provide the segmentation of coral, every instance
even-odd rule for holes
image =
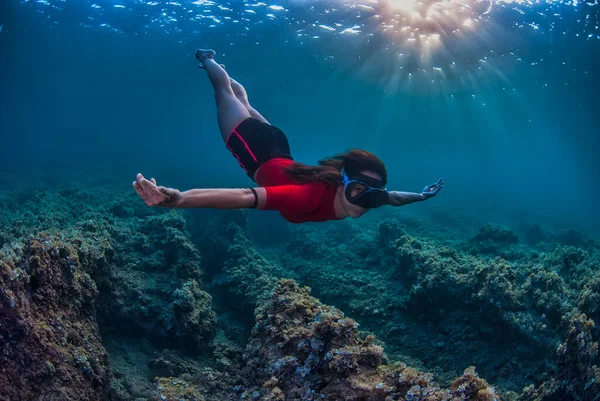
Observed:
[[[201,266],[202,258],[190,239],[185,220],[179,212],[166,212],[146,207],[134,193],[121,196],[121,191],[105,187],[91,189],[81,186],[63,185],[53,189],[40,190],[17,189],[14,198],[23,198],[22,202],[0,212],[2,251],[6,253],[13,252],[12,259],[20,260],[23,250],[22,238],[37,238],[39,229],[48,229],[52,234],[46,246],[58,249],[59,256],[65,258],[65,269],[75,277],[51,286],[56,292],[64,288],[86,300],[86,305],[74,296],[71,307],[83,316],[68,315],[64,320],[50,312],[43,312],[52,324],[65,330],[73,325],[80,325],[87,330],[88,325],[95,328],[94,335],[88,335],[90,343],[99,342],[98,327],[105,342],[111,344],[125,342],[128,337],[144,338],[160,349],[167,347],[183,349],[194,355],[209,351],[216,327],[216,316],[211,307],[211,299],[203,284],[204,273]],[[70,353],[76,367],[86,374],[107,376],[100,381],[98,392],[107,393],[115,400],[126,400],[130,397],[147,397],[151,378],[139,369],[134,369],[126,353],[120,354],[117,347],[114,355],[119,367],[126,367],[137,374],[133,377],[117,371],[111,385],[107,357],[102,347],[103,358],[92,359],[95,345],[88,350]],[[39,290],[49,288],[40,284],[44,274],[36,273],[31,275],[30,286]],[[56,378],[67,369],[49,359],[48,372],[56,372]],[[16,298],[11,287],[7,287],[8,305]],[[90,392],[90,396],[79,399],[99,399]],[[70,247],[68,252],[61,250],[65,243]],[[88,391],[83,382],[81,392]],[[71,391],[65,381],[65,392]],[[76,387],[78,381],[70,381]]]
[[[584,314],[574,314],[571,319],[565,341],[558,347],[557,352],[558,357],[557,362],[559,370],[558,374],[555,378],[544,383],[537,389],[532,385],[525,388],[520,396],[518,401],[552,401],[556,400],[567,401],[597,401],[600,397],[600,368],[596,365],[598,358],[598,342],[593,341],[591,332],[595,323]]]
[[[505,227],[498,225],[493,224],[489,224],[480,228],[480,229],[477,235],[471,239],[471,242],[484,242],[489,241],[500,244],[515,244],[519,242],[517,236],[509,229]]]
[[[242,398],[268,400],[395,400],[399,399],[442,401],[459,400],[500,401],[500,396],[471,370],[456,380],[451,388],[444,390],[435,384],[431,374],[422,373],[401,364],[383,365],[386,361],[382,348],[374,343],[374,335],[360,336],[357,330],[358,324],[335,308],[323,304],[309,295],[309,288],[300,287],[292,280],[280,280],[273,292],[272,296],[261,303],[256,309],[256,324],[244,356],[247,365],[243,371],[244,383],[234,388]]]
[[[547,269],[551,269],[557,272],[562,277],[569,287],[579,289],[585,285],[593,277],[596,272],[600,271],[600,253],[596,250],[586,250],[571,246],[558,247],[552,252],[544,255],[540,258]]]
[[[524,232],[525,242],[530,245],[536,245],[541,242],[547,241],[550,237],[548,233],[544,232],[539,224],[535,224],[528,227],[524,228]]]
[[[356,334],[357,323],[350,319],[344,317],[342,313],[334,308],[319,303],[316,299],[309,296],[308,289],[298,287],[293,281],[283,280],[276,287],[272,297],[260,305],[256,311],[256,324],[244,357],[247,365],[244,370],[248,381],[258,383],[270,382],[269,388],[245,390],[250,397],[255,392],[264,393],[282,392],[287,399],[318,399],[321,395],[329,392],[340,393],[341,389],[327,389],[323,387],[327,378],[331,376],[341,380],[350,380],[348,376],[357,375],[359,366],[373,370],[381,363],[383,356],[383,349],[373,344],[373,338],[359,339]],[[274,387],[272,383],[276,380],[278,384]],[[335,381],[331,380],[333,386],[337,385]]]
[[[394,287],[398,282],[408,288],[409,296],[401,307],[402,314],[388,313],[390,317],[386,323],[388,333],[377,332],[387,344],[389,352],[396,346],[406,352],[411,349],[410,354],[437,366],[451,366],[461,362],[465,351],[473,358],[472,362],[483,368],[484,373],[494,380],[518,389],[518,383],[503,381],[513,369],[526,370],[540,374],[540,363],[529,364],[525,361],[551,360],[555,337],[549,329],[551,316],[560,315],[569,308],[562,308],[565,290],[560,280],[557,287],[544,287],[539,290],[547,293],[545,298],[534,294],[535,288],[527,280],[529,268],[497,257],[482,259],[433,242],[406,235],[396,240],[397,256],[393,279]],[[537,311],[528,308],[534,302],[542,303],[546,298],[550,304],[541,304]],[[529,338],[527,347],[521,346],[524,338]],[[556,314],[552,308],[560,305],[561,309]],[[412,340],[407,332],[417,336],[418,340]],[[447,347],[448,343],[454,344],[459,348]],[[520,345],[507,347],[510,342]],[[429,330],[421,329],[426,324]]]
[[[80,239],[68,239],[42,233],[22,246],[18,246],[9,250],[5,245],[0,256],[0,399],[21,400],[99,400],[104,399],[109,390],[111,374],[107,355],[100,338],[95,316],[95,300],[98,292],[86,269],[99,259],[96,251],[84,252]],[[80,260],[85,260],[90,264],[83,266]]]
[[[587,248],[596,245],[595,241],[591,239],[585,234],[573,228],[569,228],[556,235],[556,240],[561,244],[566,246],[570,246],[583,248]]]
[[[593,337],[600,333],[587,317],[575,319],[556,365],[553,361],[560,332],[580,310],[593,319],[600,318],[600,252],[594,242],[575,232],[555,237],[534,226],[528,237],[524,230],[519,231],[528,245],[520,243],[507,228],[440,216],[455,227],[433,225],[426,218],[376,211],[363,219],[313,225],[282,225],[280,232],[265,219],[257,226],[252,224],[253,211],[169,211],[146,207],[133,193],[121,196],[121,189],[60,184],[55,187],[0,190],[0,200],[9,203],[0,210],[0,296],[0,347],[10,353],[0,358],[0,398],[14,399],[17,372],[28,387],[21,399],[44,395],[50,399],[106,399],[112,401],[131,401],[136,399],[289,400],[459,401],[497,399],[496,391],[470,368],[460,375],[459,370],[471,364],[501,391],[519,389],[531,382],[543,386],[526,388],[521,401],[590,400],[598,390]],[[108,361],[99,339],[100,330],[115,374],[111,383]],[[39,244],[45,244],[50,262],[40,256]],[[514,401],[517,393],[503,392],[503,398]],[[277,241],[265,238],[275,232]],[[25,361],[26,370],[15,361]]]
[[[275,274],[276,267],[265,258],[254,248],[241,229],[234,224],[229,224],[226,229],[229,238],[231,242],[227,249],[224,263],[223,272],[226,275],[230,290],[245,302],[254,305],[257,300],[265,296],[272,287],[275,281]]]
[[[497,383],[515,390],[522,388],[527,382],[524,376],[533,375],[544,379],[552,372],[553,352],[558,335],[553,331],[564,313],[572,307],[570,293],[564,281],[555,281],[554,276],[537,258],[535,263],[526,258],[515,263],[493,255],[468,255],[458,246],[442,245],[438,242],[405,234],[392,240],[382,247],[379,229],[387,230],[389,224],[394,233],[395,222],[391,220],[374,225],[378,230],[364,230],[362,236],[352,237],[351,242],[373,250],[368,256],[361,256],[361,250],[318,235],[320,247],[329,248],[328,252],[319,250],[320,259],[316,262],[312,253],[299,253],[288,247],[277,259],[285,269],[283,277],[293,278],[310,287],[314,295],[352,315],[364,327],[376,333],[386,345],[386,350],[391,357],[408,361],[414,366],[440,366],[446,375],[462,362],[466,352],[485,375]],[[522,377],[514,377],[513,371],[525,372]]]
[[[546,260],[549,265],[556,268],[559,271],[569,272],[585,261],[589,254],[583,249],[571,246],[565,246],[557,249],[551,254],[547,256]]]
[[[211,303],[212,299],[209,294],[201,290],[198,284],[194,279],[185,283],[174,291],[172,306],[174,313],[176,323],[174,333],[184,347],[190,348],[196,351],[201,350],[214,335],[216,323],[216,316],[215,312],[211,310]]]
[[[581,291],[578,298],[578,305],[581,311],[582,311],[596,321],[600,321],[600,270],[587,282]]]
[[[378,226],[379,230],[379,234],[380,240],[383,245],[388,246],[396,240],[405,234],[405,231],[398,219],[394,218],[388,218],[380,222]]]
[[[156,388],[151,400],[154,401],[204,401],[204,398],[196,385],[190,383],[184,379],[172,377],[161,377],[156,380]]]
[[[500,398],[493,388],[483,379],[481,379],[475,371],[475,367],[471,366],[465,370],[462,376],[454,380],[450,388],[450,393],[453,398],[458,399],[463,399],[477,401],[499,401]]]
[[[567,288],[563,279],[556,272],[534,267],[531,270],[523,286],[527,296],[527,302],[549,319],[549,323],[555,326],[559,324],[564,313],[570,310],[571,306],[568,301],[568,297]]]
[[[519,242],[518,237],[509,229],[499,225],[489,224],[480,228],[479,233],[469,241],[475,252],[482,254],[493,254],[498,253],[500,249],[509,245],[516,244]]]
[[[185,230],[185,221],[179,213],[167,213],[159,216],[151,216],[141,221],[136,218],[128,221],[117,221],[107,225],[104,235],[111,246],[111,257],[92,274],[100,291],[99,321],[104,330],[111,335],[117,330],[122,335],[143,336],[157,344],[183,348],[198,354],[208,346],[216,328],[216,316],[211,307],[212,299],[201,285],[203,276],[200,253],[190,241]]]
[[[229,339],[224,331],[219,330],[211,343],[211,347],[213,351],[213,355],[215,359],[216,366],[221,370],[225,371],[237,368],[243,364],[241,359],[243,352],[243,348]]]

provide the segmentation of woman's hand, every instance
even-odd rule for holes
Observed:
[[[441,177],[436,183],[426,186],[423,190],[421,194],[423,195],[424,199],[427,199],[434,196],[440,191],[443,186],[444,181]]]
[[[157,186],[155,178],[148,180],[139,172],[137,176],[137,181],[133,182],[133,186],[138,194],[148,206],[158,206],[170,208],[178,207],[183,197],[180,191],[176,189],[168,188],[160,186]]]

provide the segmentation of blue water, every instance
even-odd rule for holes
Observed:
[[[214,48],[230,74],[247,88],[252,105],[288,135],[295,159],[308,163],[353,147],[363,147],[378,154],[389,167],[389,188],[414,192],[443,176],[447,183],[438,197],[419,208],[438,208],[494,221],[518,219],[600,231],[600,215],[595,208],[600,200],[599,121],[600,22],[598,2],[462,2],[468,6],[447,2],[439,13],[434,12],[441,2],[429,2],[429,13],[411,1],[317,2],[233,2],[31,1],[4,0],[0,8],[0,172],[26,180],[95,180],[129,186],[138,171],[157,178],[159,184],[181,188],[250,186],[250,182],[225,147],[218,132],[212,89],[204,71],[196,69],[195,48]]]

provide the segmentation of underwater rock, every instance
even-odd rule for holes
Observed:
[[[483,254],[498,254],[501,249],[507,246],[519,243],[518,237],[509,228],[494,224],[487,224],[479,229],[478,235],[470,239],[469,243],[472,248],[472,252]]]
[[[569,303],[568,290],[566,284],[562,277],[556,272],[537,268],[539,269],[531,269],[527,278],[522,288],[525,292],[525,297],[526,301],[533,309],[543,313],[544,317],[549,320],[545,323],[553,326],[551,327],[558,327],[564,314],[571,310],[573,306]]]
[[[552,253],[544,255],[540,258],[544,264],[546,269],[553,271],[560,275],[569,289],[579,291],[594,279],[595,274],[600,273],[600,251],[592,249],[586,250],[571,246],[557,247]]]
[[[499,244],[515,244],[519,242],[517,236],[509,229],[505,227],[499,225],[493,224],[489,224],[480,228],[480,229],[477,235],[471,239],[471,242],[483,242],[490,241]]]
[[[230,373],[213,369],[206,364],[206,360],[193,357],[171,350],[162,350],[149,364],[155,377],[153,381],[151,394],[146,395],[150,401],[179,401],[183,400],[188,401],[200,400],[217,401],[233,400],[235,395],[232,389],[239,380],[239,371],[234,370]]]
[[[171,377],[161,377],[156,379],[156,389],[150,401],[205,401],[205,400],[196,384],[191,383],[187,380],[181,378]]]
[[[559,372],[555,378],[544,383],[537,389],[532,385],[524,389],[518,400],[523,401],[595,401],[600,399],[600,369],[597,364],[598,360],[598,342],[594,342],[592,336],[593,321],[587,318],[586,314],[575,314],[571,319],[566,339],[557,349]]]
[[[589,254],[583,249],[571,246],[563,246],[565,247],[560,247],[546,257],[546,261],[550,266],[554,267],[559,271],[569,272],[585,261]]]
[[[600,272],[597,272],[585,285],[580,294],[578,300],[578,307],[595,321],[600,321]]]
[[[310,295],[307,287],[300,288],[293,280],[279,280],[271,297],[263,301],[256,309],[256,323],[244,356],[246,364],[243,370],[243,382],[233,389],[239,391],[239,399],[284,400],[334,400],[338,401],[363,400],[413,400],[446,401],[457,400],[500,401],[500,396],[484,380],[479,378],[472,367],[455,380],[449,389],[442,389],[434,382],[432,374],[419,372],[401,363],[385,366],[386,359],[382,348],[374,342],[374,335],[361,336],[357,330],[358,324],[336,308],[323,304]]]
[[[201,255],[189,239],[185,222],[181,214],[175,212],[141,219],[116,220],[106,231],[107,240],[112,244],[113,254],[111,260],[101,266],[93,276],[99,288],[99,322],[104,332],[109,335],[142,336],[156,344],[184,349],[197,354],[208,347],[216,326],[216,315],[211,309],[212,299],[202,287],[203,272],[201,266]]]
[[[529,245],[535,245],[541,242],[547,241],[551,236],[543,230],[539,224],[535,224],[528,227],[522,227],[524,232],[525,242]]]
[[[216,366],[219,370],[226,371],[238,369],[242,364],[242,358],[243,350],[242,346],[228,338],[226,334],[223,330],[218,330],[217,334],[211,343],[211,348],[213,352],[213,356],[215,360]],[[226,326],[226,330],[230,328]]]
[[[465,355],[494,381],[515,390],[522,388],[527,382],[518,383],[518,379],[511,378],[511,371],[517,370],[526,375],[539,376],[546,374],[539,366],[550,367],[557,337],[548,327],[559,323],[563,313],[571,309],[563,280],[543,269],[534,269],[498,258],[484,258],[462,253],[450,247],[405,235],[396,241],[397,255],[393,279],[389,282],[397,287],[399,283],[408,288],[405,303],[400,306],[401,313],[388,312],[385,324],[389,333],[376,332],[387,344],[388,351],[395,346],[405,353],[419,358],[431,366],[456,366],[462,362]],[[437,348],[440,342],[451,346]]]
[[[92,247],[81,247],[81,240],[65,241],[60,236],[40,234],[22,247],[4,247],[0,256],[0,399],[13,401],[26,400],[104,400],[109,390],[111,375],[107,353],[102,345],[96,322],[95,302],[98,292],[86,269],[93,268],[101,253]],[[86,260],[85,267],[80,260]]]
[[[586,248],[591,247],[596,245],[595,241],[593,240],[583,233],[579,231],[572,228],[570,228],[561,232],[556,236],[556,240],[562,245],[566,246],[570,246],[582,248]]]
[[[238,231],[245,234],[247,223],[247,210],[215,210],[216,216],[214,214],[208,215],[196,210],[187,210],[184,214],[188,223],[186,227],[202,255],[203,267],[208,276],[214,276],[218,277],[222,270],[224,261],[224,256],[227,252],[228,248]]]
[[[157,353],[148,365],[152,370],[153,374],[158,377],[165,377],[186,375],[195,375],[199,373],[199,367],[181,354],[175,350],[165,349],[158,353]]]
[[[211,341],[216,328],[216,315],[211,308],[211,299],[203,285],[204,272],[201,266],[201,255],[190,239],[182,213],[149,208],[142,203],[134,192],[127,195],[107,187],[85,187],[74,185],[58,185],[47,190],[19,188],[9,196],[23,200],[0,210],[0,234],[3,244],[2,252],[9,252],[23,241],[16,239],[38,236],[39,230],[51,227],[56,238],[71,245],[78,264],[69,263],[71,267],[85,272],[84,278],[94,292],[94,308],[82,317],[74,316],[65,321],[57,319],[62,330],[73,325],[97,324],[106,344],[117,344],[141,338],[149,343],[143,348],[129,354],[116,348],[114,356],[121,367],[132,367],[116,373],[110,385],[94,378],[103,387],[103,398],[92,394],[75,399],[129,401],[139,397],[149,397],[152,386],[147,367],[132,368],[151,356],[140,357],[150,349],[158,351],[168,348],[183,350],[192,355],[211,351]],[[78,387],[78,381],[63,381],[56,392],[78,394],[86,391],[85,383]],[[85,352],[78,351],[76,362],[88,373],[87,364],[97,363],[89,360],[95,351],[95,345]],[[68,373],[60,364],[49,360],[47,370],[61,377]],[[41,311],[38,320],[45,320],[44,313],[53,321],[54,311]],[[74,284],[65,279],[63,284],[52,287],[57,291],[63,286]],[[0,383],[8,383],[4,376],[0,372]],[[106,367],[106,382],[110,377],[110,370]],[[89,342],[101,341],[90,335]],[[28,355],[25,351],[18,351],[27,359]],[[10,390],[9,383],[0,392]],[[72,399],[58,395],[54,399]],[[18,261],[21,256],[16,255],[11,258]],[[56,380],[47,382],[50,387]],[[72,384],[76,390],[68,389]],[[38,285],[34,278],[33,287]],[[103,348],[104,358],[109,365]]]
[[[552,361],[559,335],[557,331],[563,316],[574,307],[577,294],[551,267],[561,256],[549,260],[546,254],[514,263],[497,257],[471,255],[453,247],[441,245],[436,241],[404,234],[393,241],[394,249],[380,247],[379,228],[396,230],[393,220],[375,226],[375,230],[363,231],[361,248],[338,242],[306,228],[298,238],[307,238],[307,242],[299,242],[286,248],[274,263],[262,255],[241,229],[233,224],[221,227],[216,236],[227,238],[227,246],[222,254],[224,268],[219,280],[224,287],[248,308],[260,302],[276,278],[293,278],[311,287],[323,302],[335,305],[354,317],[386,343],[386,349],[394,358],[410,362],[414,366],[441,366],[445,375],[464,362],[465,356],[500,387],[517,391],[528,384],[527,376],[543,381],[553,376],[556,368]],[[372,264],[373,254],[363,255],[362,247],[381,250]]]
[[[58,330],[41,315],[56,316],[61,329],[87,334],[94,322],[86,304],[94,303],[98,323],[115,371],[112,392],[105,398],[107,384],[99,381],[97,392],[77,397],[86,390],[87,360],[103,351],[96,335],[67,335],[70,359],[33,359],[30,343],[16,353],[30,364],[28,392],[42,390],[52,398],[127,401],[146,399],[267,400],[316,399],[337,400],[495,400],[496,392],[471,369],[458,378],[457,370],[474,363],[480,373],[501,389],[519,390],[532,381],[549,383],[547,387],[530,390],[546,401],[571,400],[560,387],[566,370],[589,376],[583,386],[572,377],[571,383],[588,395],[597,383],[581,363],[561,362],[562,376],[556,376],[555,351],[560,329],[577,307],[594,320],[600,315],[598,250],[543,242],[536,250],[501,239],[495,253],[478,254],[476,242],[463,249],[464,236],[450,237],[419,220],[403,218],[376,221],[342,222],[319,226],[295,226],[285,233],[296,239],[284,247],[261,251],[248,236],[245,213],[222,214],[210,225],[203,218],[195,228],[203,235],[191,239],[184,213],[147,208],[140,200],[76,187],[53,192],[34,191],[15,196],[27,206],[13,204],[0,211],[0,244],[3,254],[0,271],[0,353],[16,338],[26,339],[21,331]],[[5,284],[5,265],[12,271],[31,269],[24,261],[29,250],[22,242],[43,228],[59,229],[52,236],[74,248],[63,255],[77,254],[76,270],[89,274],[70,281],[65,271],[56,290],[65,287],[75,295],[56,310],[26,309],[25,318],[9,314],[11,303],[20,308],[17,284]],[[4,359],[0,359],[0,399],[13,400],[9,380]],[[293,278],[310,287],[323,303],[293,285],[276,284],[279,277]],[[361,327],[377,333],[377,339],[359,332],[341,310],[360,320]],[[136,343],[143,336],[145,345],[123,352],[110,344]],[[25,298],[40,282],[21,278]],[[92,372],[97,377],[110,378],[107,364]],[[92,339],[93,346],[85,355],[76,343]],[[387,365],[384,350],[395,360],[410,362],[410,368],[401,363]],[[34,347],[54,348],[50,335]],[[589,354],[594,347],[584,334],[582,350]],[[254,325],[253,335],[244,354],[247,336]],[[58,383],[57,377],[84,375]],[[212,307],[220,306],[218,326]],[[437,385],[427,367],[434,367]],[[598,327],[590,327],[589,334],[597,335]],[[243,355],[247,364],[242,376]]]
[[[380,222],[378,226],[379,230],[379,234],[380,240],[382,244],[388,246],[396,240],[405,234],[405,231],[402,224],[395,218],[388,218]]]
[[[275,283],[276,267],[259,253],[246,236],[242,229],[235,224],[231,223],[226,229],[230,242],[225,255],[223,271],[227,278],[228,286],[233,294],[239,296],[242,302],[253,305],[261,298],[267,296],[269,291]]]
[[[176,322],[175,327],[175,334],[183,347],[194,350],[196,352],[206,347],[210,339],[214,337],[216,322],[216,316],[215,312],[211,310],[212,297],[206,292],[201,290],[198,284],[194,279],[185,283],[174,291],[172,306]]]

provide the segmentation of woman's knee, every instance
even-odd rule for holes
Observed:
[[[252,110],[252,106],[249,103],[247,99],[241,98],[238,97],[238,99],[244,106],[245,107],[250,111]]]
[[[215,90],[214,94],[217,105],[228,101],[235,101],[237,98],[230,86],[229,88],[225,87],[226,88],[221,88],[217,90]]]

